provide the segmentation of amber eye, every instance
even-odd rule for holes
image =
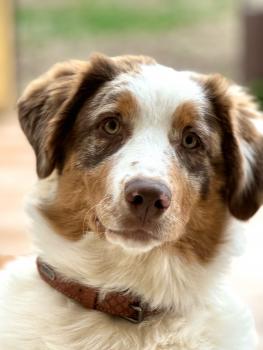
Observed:
[[[198,136],[194,133],[194,132],[189,131],[185,132],[182,139],[182,143],[183,147],[184,147],[188,149],[192,149],[197,148],[200,144],[200,140]]]
[[[118,119],[116,118],[108,118],[104,123],[102,127],[105,132],[110,135],[114,135],[118,133],[120,129],[120,123]]]

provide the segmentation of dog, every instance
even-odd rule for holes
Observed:
[[[239,254],[242,237],[238,222],[247,220],[257,212],[263,201],[263,117],[255,101],[245,90],[217,74],[206,75],[187,71],[180,71],[158,64],[154,59],[143,56],[120,56],[112,58],[95,53],[88,61],[71,61],[57,64],[45,74],[30,84],[18,102],[18,113],[21,126],[36,155],[36,167],[39,180],[29,197],[27,205],[35,247],[35,255],[21,258],[9,264],[1,273],[0,300],[0,348],[4,350],[121,350],[125,349],[162,350],[251,350],[256,348],[256,334],[253,319],[248,309],[228,287],[226,276],[232,257]]]

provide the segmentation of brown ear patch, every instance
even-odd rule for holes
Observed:
[[[57,109],[60,107],[70,94],[70,88],[75,79],[77,73],[78,65],[73,62],[67,62],[69,63],[58,64],[54,66],[52,70],[40,77],[30,84],[18,102],[18,111],[20,124],[35,152],[37,160],[37,170],[39,177],[44,177],[45,173],[50,173],[55,165],[46,159],[49,152],[45,145],[45,139],[44,135],[46,134],[48,121],[53,117]]]
[[[117,68],[110,59],[103,56],[94,56],[86,69],[79,73],[79,82],[75,85],[71,95],[61,107],[60,111],[57,113],[56,118],[51,119],[48,125],[50,131],[46,141],[55,156],[60,155],[60,158],[56,158],[58,170],[61,170],[64,164],[65,158],[65,153],[68,147],[67,143],[70,137],[71,132],[77,116],[84,102],[88,102],[103,85],[105,83],[114,79],[119,72]]]
[[[247,220],[258,210],[261,204],[260,200],[263,190],[263,183],[262,179],[263,163],[262,157],[263,145],[263,137],[258,134],[250,119],[257,117],[262,118],[258,110],[258,106],[254,103],[253,98],[240,88],[231,84],[225,79],[218,75],[214,75],[203,80],[204,87],[214,113],[222,130],[222,138],[221,147],[224,158],[225,186],[223,190],[223,194],[229,206],[230,212],[236,217],[241,220]],[[247,174],[251,174],[249,180]]]
[[[127,72],[138,71],[141,64],[147,64],[154,63],[154,60],[143,56],[123,56],[112,58],[97,54],[92,56],[90,60],[86,62],[80,61],[74,61],[57,64],[48,72],[30,84],[21,98],[18,103],[18,109],[20,124],[33,148],[35,152],[37,161],[37,173],[40,178],[46,177],[53,171],[55,167],[60,171],[63,167],[68,138],[78,113],[85,101],[90,101],[104,83],[111,81],[119,74],[123,72]]]
[[[64,155],[64,146],[77,114],[85,100],[91,98],[96,92],[102,84],[114,78],[118,72],[118,70],[111,60],[102,56],[96,56],[89,62],[70,62],[57,65],[44,75],[32,83],[30,85],[21,98],[18,103],[19,120],[24,131],[36,154],[37,162],[37,172],[39,177],[43,178],[49,175],[56,166],[59,170],[63,165]]]

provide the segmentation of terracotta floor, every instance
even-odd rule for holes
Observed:
[[[11,116],[0,119],[0,214],[0,267],[7,260],[16,255],[25,254],[30,250],[30,241],[25,229],[26,225],[26,221],[23,212],[23,200],[24,196],[29,190],[36,179],[34,171],[34,156],[21,131],[15,118]],[[237,260],[234,264],[231,276],[231,281],[238,294],[249,304],[255,317],[257,327],[261,337],[261,342],[258,350],[263,350],[263,256],[262,252],[263,246],[263,209],[257,216],[245,226],[247,233],[248,247],[245,255]]]

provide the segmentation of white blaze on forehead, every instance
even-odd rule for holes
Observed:
[[[122,189],[121,184],[127,182],[132,178],[138,177],[157,178],[165,182],[167,182],[169,166],[169,157],[164,153],[168,151],[170,146],[165,130],[160,129],[149,126],[146,130],[142,129],[137,130],[126,144],[115,155],[109,184],[113,194],[117,197]]]
[[[181,104],[185,102],[194,102],[198,109],[199,106],[201,110],[205,104],[204,92],[199,84],[190,78],[189,72],[179,72],[167,67],[157,64],[153,65],[142,65],[139,73],[125,73],[120,75],[113,83],[118,89],[123,86],[132,93],[136,100],[138,105],[138,115],[135,116],[131,139],[116,153],[110,181],[113,186],[113,192],[117,194],[120,190],[120,182],[125,182],[134,177],[141,176],[156,178],[160,178],[167,183],[170,164],[171,161],[169,156],[172,152],[172,147],[169,141],[169,135],[176,108]]]
[[[133,75],[128,73],[122,74],[118,77],[116,83],[120,82],[125,84],[136,98],[141,109],[142,114],[138,120],[143,123],[158,124],[160,123],[163,126],[170,126],[172,117],[177,107],[181,104],[187,101],[191,101],[201,108],[204,104],[204,93],[200,85],[191,78],[191,73],[182,71],[180,72],[168,67],[157,64],[153,65],[142,65],[139,73]]]

